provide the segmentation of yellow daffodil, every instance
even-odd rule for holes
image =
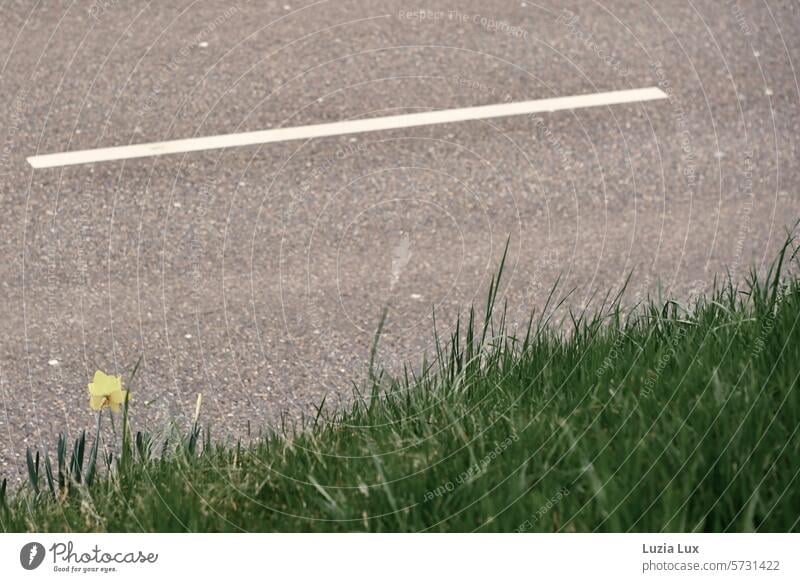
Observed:
[[[99,411],[106,407],[110,407],[113,412],[119,412],[121,405],[125,402],[127,391],[122,388],[122,383],[121,376],[116,376],[108,375],[98,369],[95,373],[92,383],[88,384],[90,396],[90,406],[94,411]]]

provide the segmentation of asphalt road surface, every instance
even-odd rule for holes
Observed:
[[[419,2],[369,0],[194,2],[0,1],[0,473],[11,476],[23,471],[26,445],[53,448],[57,432],[92,429],[86,386],[96,368],[123,374],[143,355],[141,371],[133,387],[133,424],[154,428],[192,417],[197,392],[204,393],[203,416],[220,436],[255,431],[284,411],[295,418],[324,397],[336,404],[362,376],[382,308],[389,308],[378,360],[389,368],[418,361],[431,344],[433,308],[442,333],[469,304],[483,301],[507,239],[511,247],[502,291],[512,322],[523,322],[560,274],[574,310],[584,306],[592,293],[618,287],[630,273],[629,302],[658,292],[684,299],[703,290],[726,268],[739,281],[751,266],[763,269],[800,213],[800,86],[800,4],[786,0],[499,1]],[[25,161],[31,155],[650,86],[659,86],[671,96],[666,100],[87,165],[35,170]]]

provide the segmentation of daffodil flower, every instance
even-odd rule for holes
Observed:
[[[119,412],[121,405],[125,402],[127,391],[122,388],[122,383],[121,376],[116,376],[108,375],[98,369],[95,373],[92,383],[88,384],[90,396],[90,407],[96,411],[100,411],[106,407],[110,407],[113,412]]]

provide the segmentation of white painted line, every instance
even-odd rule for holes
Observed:
[[[644,88],[481,106],[326,123],[320,124],[187,139],[32,156],[26,159],[33,168],[45,168],[147,157],[163,155],[288,141],[421,126],[537,113],[647,101],[667,98],[666,94],[656,87]]]

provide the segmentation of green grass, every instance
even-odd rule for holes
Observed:
[[[800,371],[800,279],[793,274],[796,259],[791,239],[766,277],[752,276],[743,292],[726,283],[688,307],[670,301],[623,309],[620,296],[597,301],[590,314],[575,315],[554,323],[547,318],[557,304],[555,292],[546,310],[534,315],[525,334],[515,338],[505,331],[503,310],[494,305],[500,278],[493,282],[485,312],[497,314],[479,321],[471,312],[450,337],[438,342],[431,360],[394,378],[374,370],[346,409],[318,414],[247,445],[215,443],[198,425],[182,435],[174,428],[167,439],[131,431],[130,437],[114,444],[117,453],[102,452],[90,479],[85,469],[97,449],[83,454],[92,436],[77,440],[71,454],[63,438],[53,461],[31,451],[28,483],[13,494],[0,490],[0,523],[5,531],[606,531],[800,531],[800,435],[800,399],[797,388]]]

